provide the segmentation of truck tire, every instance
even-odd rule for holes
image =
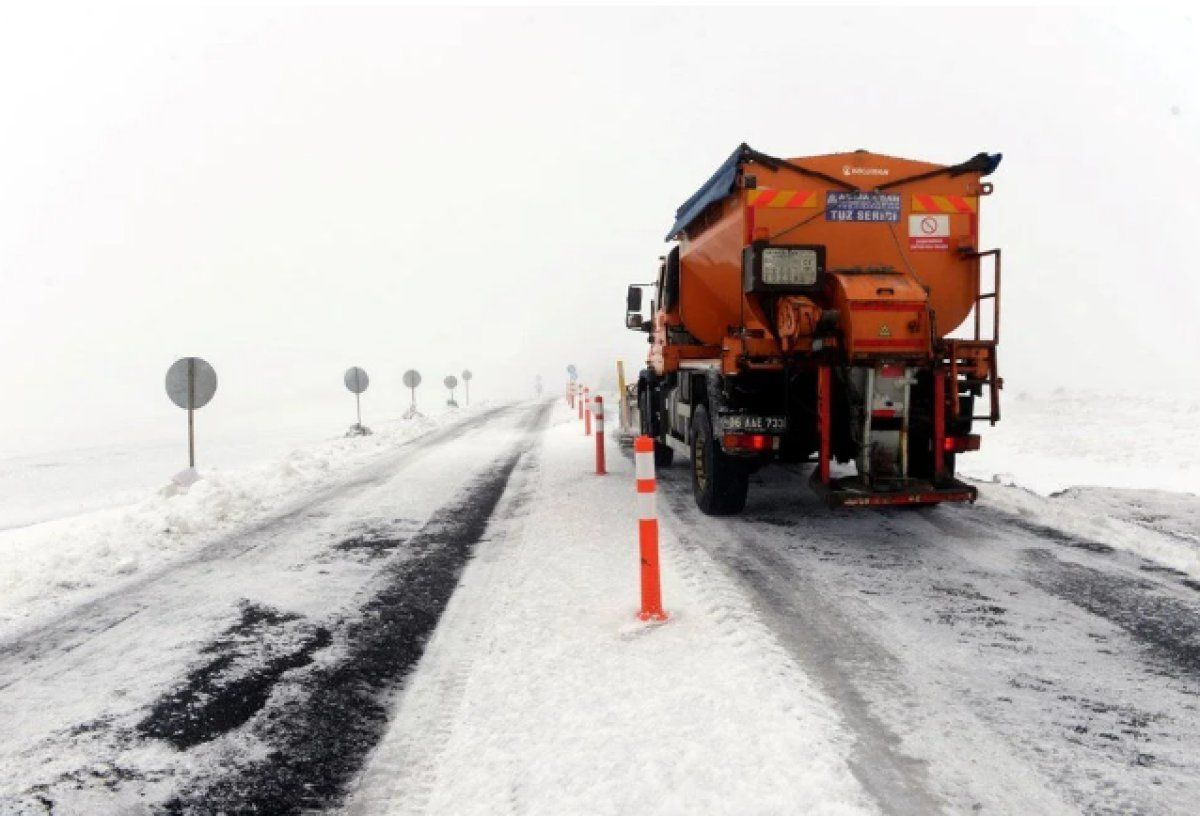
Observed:
[[[748,467],[722,451],[714,435],[707,408],[700,405],[693,414],[691,455],[692,463],[692,484],[695,501],[700,510],[707,515],[720,516],[740,513],[744,508],[748,492],[749,476]]]

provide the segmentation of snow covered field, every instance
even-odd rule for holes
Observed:
[[[129,453],[150,471],[141,494],[97,463],[131,475],[137,468],[81,457],[74,488],[27,487],[27,507],[50,514],[59,494],[101,506],[126,489],[131,503],[0,531],[0,813],[106,814],[231,812],[393,814],[962,813],[1182,812],[1199,770],[1200,498],[1166,490],[1153,469],[1107,442],[1140,433],[1147,455],[1174,456],[1181,483],[1196,477],[1196,436],[1181,430],[1146,433],[1140,426],[1162,404],[1085,400],[1073,410],[1093,431],[1062,437],[1060,400],[1017,399],[1004,418],[1025,436],[1042,434],[1057,458],[1038,459],[995,429],[983,429],[987,456],[964,468],[982,481],[978,505],[916,511],[828,511],[807,492],[804,475],[773,467],[756,476],[744,516],[712,520],[695,512],[683,466],[660,473],[666,625],[638,623],[631,461],[609,442],[609,477],[592,474],[592,444],[563,403],[484,406],[423,421],[376,423],[374,437],[263,443],[260,461],[211,470],[188,490],[162,489],[175,469],[150,449]],[[7,465],[11,481],[36,470],[36,457]],[[1114,486],[1068,487],[1106,469]]]
[[[187,465],[187,447],[183,412],[178,412],[178,433],[163,438],[156,433],[136,434],[128,428],[118,431],[116,440],[94,438],[93,443],[80,447],[28,447],[0,455],[0,531],[101,509],[136,503],[155,492]],[[329,444],[342,439],[347,426],[331,422],[328,413],[310,416],[290,411],[281,416],[258,413],[222,416],[215,427],[210,427],[205,413],[198,414],[197,459],[200,472],[231,476],[238,471],[267,465],[297,452],[324,456]],[[365,424],[388,437],[406,425],[396,417],[378,418],[367,415]],[[436,419],[449,410],[440,405],[425,409],[424,414]],[[347,453],[358,448],[377,452],[378,445],[343,446]]]
[[[1096,392],[1058,392],[1036,394],[1004,391],[1002,405],[1002,419],[994,428],[977,422],[975,431],[983,436],[982,450],[959,457],[959,469],[965,475],[989,481],[995,478],[1045,494],[1076,486],[1151,489],[1200,495],[1200,394],[1186,392],[1163,396]]]

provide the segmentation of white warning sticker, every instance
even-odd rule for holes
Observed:
[[[921,214],[911,214],[909,218],[909,247],[911,251],[945,251],[949,249],[949,241],[950,231],[948,215]]]

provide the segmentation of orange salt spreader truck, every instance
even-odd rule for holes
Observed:
[[[658,464],[669,465],[676,450],[689,454],[695,500],[705,514],[734,514],[744,509],[750,473],[771,461],[815,463],[812,487],[833,506],[916,505],[975,500],[976,488],[955,478],[955,455],[980,448],[971,423],[999,420],[997,359],[1001,250],[979,251],[979,202],[993,190],[983,179],[999,166],[1001,155],[981,153],[963,163],[947,166],[861,151],[784,160],[763,154],[742,144],[679,210],[666,240],[678,242],[661,261],[657,283],[629,286],[625,326],[649,334],[648,364],[635,385],[641,433],[655,438]],[[643,316],[643,293],[650,288],[649,320]],[[990,291],[981,292],[981,277],[990,270]]]

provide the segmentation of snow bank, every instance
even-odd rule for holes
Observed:
[[[79,602],[120,582],[186,555],[245,524],[250,523],[333,484],[405,442],[484,407],[475,405],[468,411],[446,413],[432,420],[424,417],[380,423],[372,436],[330,439],[299,448],[279,458],[251,466],[228,470],[200,470],[201,479],[187,487],[166,478],[162,487],[124,506],[0,532],[0,637],[31,624],[65,604]],[[103,483],[103,468],[99,465],[95,481]]]
[[[1075,487],[1045,497],[1015,484],[980,484],[980,504],[1017,516],[1033,524],[1045,525],[1116,548],[1133,552],[1156,563],[1186,573],[1191,579],[1200,580],[1200,496],[1162,491],[1091,487]]]
[[[639,573],[636,539],[635,494],[631,463],[609,441],[609,476],[593,475],[594,446],[560,402],[536,471],[518,469],[512,521],[493,526],[471,563],[395,713],[392,727],[368,766],[347,814],[639,814],[870,813],[876,810],[846,765],[852,744],[828,701],[759,620],[747,598],[694,549],[685,549],[663,528],[664,604],[672,618],[663,626],[636,621]]]

